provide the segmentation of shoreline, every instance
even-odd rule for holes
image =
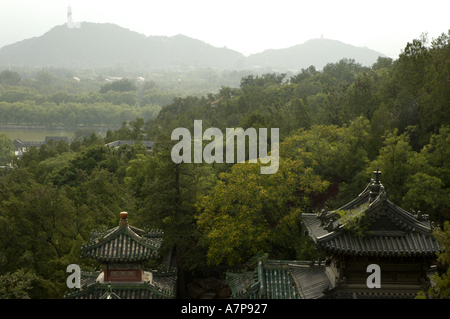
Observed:
[[[27,130],[25,129],[34,130],[67,130],[65,131],[71,130],[76,131],[74,130],[81,129],[104,130],[109,130],[113,131],[119,129],[120,127],[97,126],[86,126],[73,128],[69,128],[64,126],[49,126],[27,125],[6,125],[2,124],[4,125],[0,125],[0,130],[5,129],[22,129]]]

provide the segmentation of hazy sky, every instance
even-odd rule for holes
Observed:
[[[140,0],[114,1],[90,0],[0,0],[0,47],[25,39],[42,35],[55,26],[65,24],[67,20],[67,7],[71,5],[74,22],[81,21],[104,23],[108,22],[147,35],[161,35],[170,36],[181,34],[203,41],[217,47],[226,47],[248,55],[270,49],[287,48],[320,36],[358,46],[366,46],[392,57],[396,58],[407,42],[419,37],[424,32],[428,32],[430,39],[450,30],[448,15],[450,7],[450,1],[446,0],[411,1],[383,0],[378,1],[320,0],[311,1],[297,0],[275,0],[271,1],[251,0],[174,0],[146,1]]]

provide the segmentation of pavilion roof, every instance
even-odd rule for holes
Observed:
[[[82,246],[81,251],[82,257],[95,259],[101,262],[141,262],[158,256],[163,240],[163,232],[160,230],[155,230],[147,231],[128,225],[125,214],[125,219],[121,219],[120,225],[114,228],[101,232],[91,232],[91,239],[89,243]]]
[[[282,261],[273,260],[269,261],[260,261],[254,271],[244,272],[237,270],[229,270],[226,275],[226,280],[232,292],[231,298],[238,299],[297,299],[302,298],[296,286],[295,277],[292,277],[292,270],[295,265],[307,265],[311,263],[307,261]]]
[[[407,257],[422,256],[435,257],[435,253],[441,249],[438,240],[434,237],[430,223],[427,215],[414,215],[397,206],[388,200],[385,189],[379,181],[379,175],[377,175],[377,180],[371,182],[359,196],[347,204],[336,210],[329,212],[325,210],[318,214],[302,214],[302,223],[318,248],[326,253],[331,254],[362,256],[390,256]],[[339,212],[347,211],[354,217],[365,218],[367,226],[366,234],[362,236],[357,235],[346,227],[347,222],[341,218]],[[382,174],[377,170],[377,174]]]
[[[80,289],[74,288],[69,292],[65,294],[65,299],[171,299],[175,298],[177,277],[177,269],[170,268],[168,269],[147,270],[152,273],[152,281],[134,282],[104,282],[99,279],[99,275],[103,272],[99,271],[82,271],[80,281]]]

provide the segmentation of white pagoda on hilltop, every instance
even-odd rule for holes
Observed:
[[[74,23],[73,21],[72,14],[72,10],[70,5],[68,6],[67,17],[67,23],[66,23],[69,28],[80,28],[81,26],[81,22]]]

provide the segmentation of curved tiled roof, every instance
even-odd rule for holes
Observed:
[[[385,191],[381,184],[376,185],[381,189],[374,195],[372,191],[373,180],[357,198],[335,211],[318,214],[302,214],[302,223],[305,227],[318,248],[327,253],[360,256],[374,256],[381,257],[386,256],[405,257],[426,256],[435,257],[435,253],[441,250],[440,244],[433,234],[428,221],[418,218],[387,200]],[[336,217],[338,211],[347,210],[356,210],[363,205],[367,205],[367,209],[363,212],[367,218],[369,225],[369,230],[366,236],[358,237],[345,228]]]
[[[100,299],[111,290],[118,299],[171,299],[175,296],[173,291],[166,289],[159,288],[154,285],[145,282],[143,283],[113,284],[103,284],[95,283],[84,289],[72,292],[65,295],[65,299]]]
[[[100,271],[86,272],[81,272],[80,289],[74,288],[63,296],[67,299],[99,299],[106,298],[109,294],[114,297],[109,299],[170,299],[174,298],[176,293],[177,269],[159,269],[157,270],[148,270],[152,275],[152,282],[101,282],[98,278],[101,273]]]
[[[259,262],[254,272],[248,272],[244,273],[240,271],[227,271],[226,276],[226,280],[232,292],[231,299],[300,299],[300,294],[295,286],[295,282],[291,274],[292,267],[296,265],[305,265],[311,263],[308,261],[280,261],[270,260],[272,261]]]
[[[318,245],[325,251],[340,254],[367,256],[406,256],[410,257],[419,256],[435,256],[435,254],[440,248],[439,242],[431,236],[426,235],[422,233],[414,232],[409,233],[402,236],[368,236],[361,238],[357,238],[346,231],[331,239],[318,242]]]
[[[327,288],[332,286],[332,285],[326,274],[325,270],[325,266],[317,266],[299,265],[291,264],[289,273],[293,280],[297,289],[299,295],[301,299],[317,299],[325,297],[323,291]]]
[[[149,232],[127,225],[124,227],[118,226],[105,232],[102,234],[94,233],[90,243],[82,247],[81,252],[83,258],[90,258],[105,262],[124,262],[143,261],[158,256],[163,238],[163,231],[153,231]]]

